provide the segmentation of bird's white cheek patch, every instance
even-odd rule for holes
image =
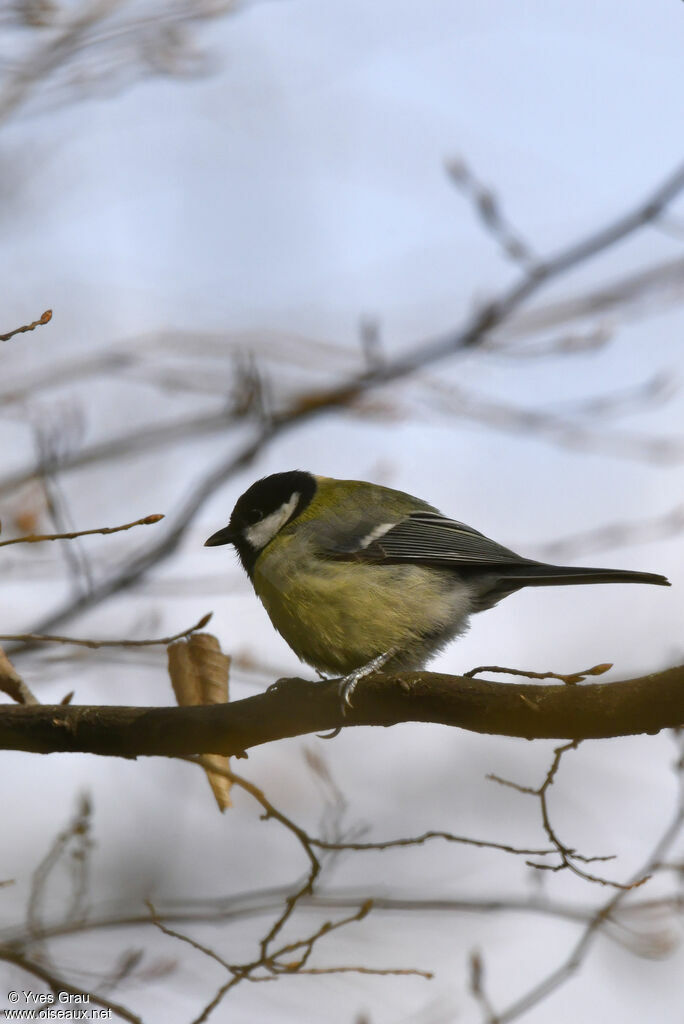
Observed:
[[[249,544],[256,550],[263,548],[269,543],[291,516],[296,508],[300,498],[299,492],[295,492],[281,507],[268,515],[263,519],[245,530],[244,535]]]

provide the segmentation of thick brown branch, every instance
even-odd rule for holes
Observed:
[[[163,755],[174,756],[202,753],[237,754],[251,747],[279,739],[347,726],[384,725],[418,721],[454,726],[478,732],[528,738],[591,739],[655,732],[684,724],[684,665],[639,678],[611,683],[576,686],[503,683],[431,673],[378,674],[359,685],[354,696],[356,706],[343,716],[336,683],[314,683],[299,679],[285,680],[273,691],[225,705],[165,708],[97,706],[2,707],[0,711],[0,748],[38,752],[77,751],[113,756]]]

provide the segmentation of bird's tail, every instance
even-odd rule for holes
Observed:
[[[637,583],[670,586],[670,582],[665,576],[655,573],[627,570],[618,570],[599,568],[557,566],[543,563],[531,562],[508,566],[501,570],[500,586],[505,587],[509,580],[513,589],[528,586],[543,586],[593,584],[604,583]]]

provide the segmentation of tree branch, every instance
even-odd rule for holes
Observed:
[[[238,755],[251,747],[279,739],[347,726],[384,725],[418,721],[454,726],[477,732],[527,738],[591,739],[656,732],[684,724],[684,665],[638,678],[610,683],[575,686],[502,683],[433,673],[378,674],[362,682],[355,692],[355,707],[343,715],[336,681],[322,683],[289,678],[269,692],[224,705],[183,707],[48,706],[0,708],[0,748],[40,752],[74,751],[132,758],[141,755],[183,756],[200,753]]]

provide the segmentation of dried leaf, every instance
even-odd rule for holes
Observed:
[[[194,633],[190,637],[170,644],[167,649],[169,674],[176,699],[179,706],[206,705],[227,702],[230,658],[222,652],[217,638],[210,633]],[[231,805],[230,795],[231,782],[221,772],[229,768],[229,759],[226,755],[210,754],[204,758],[218,768],[219,772],[205,770],[220,811]]]
[[[17,511],[13,517],[13,524],[20,534],[24,535],[29,534],[33,534],[38,531],[40,512],[37,508],[26,507]]]
[[[28,705],[37,705],[39,702],[30,691],[17,672],[2,648],[0,646],[0,691],[4,692],[19,704]]]

